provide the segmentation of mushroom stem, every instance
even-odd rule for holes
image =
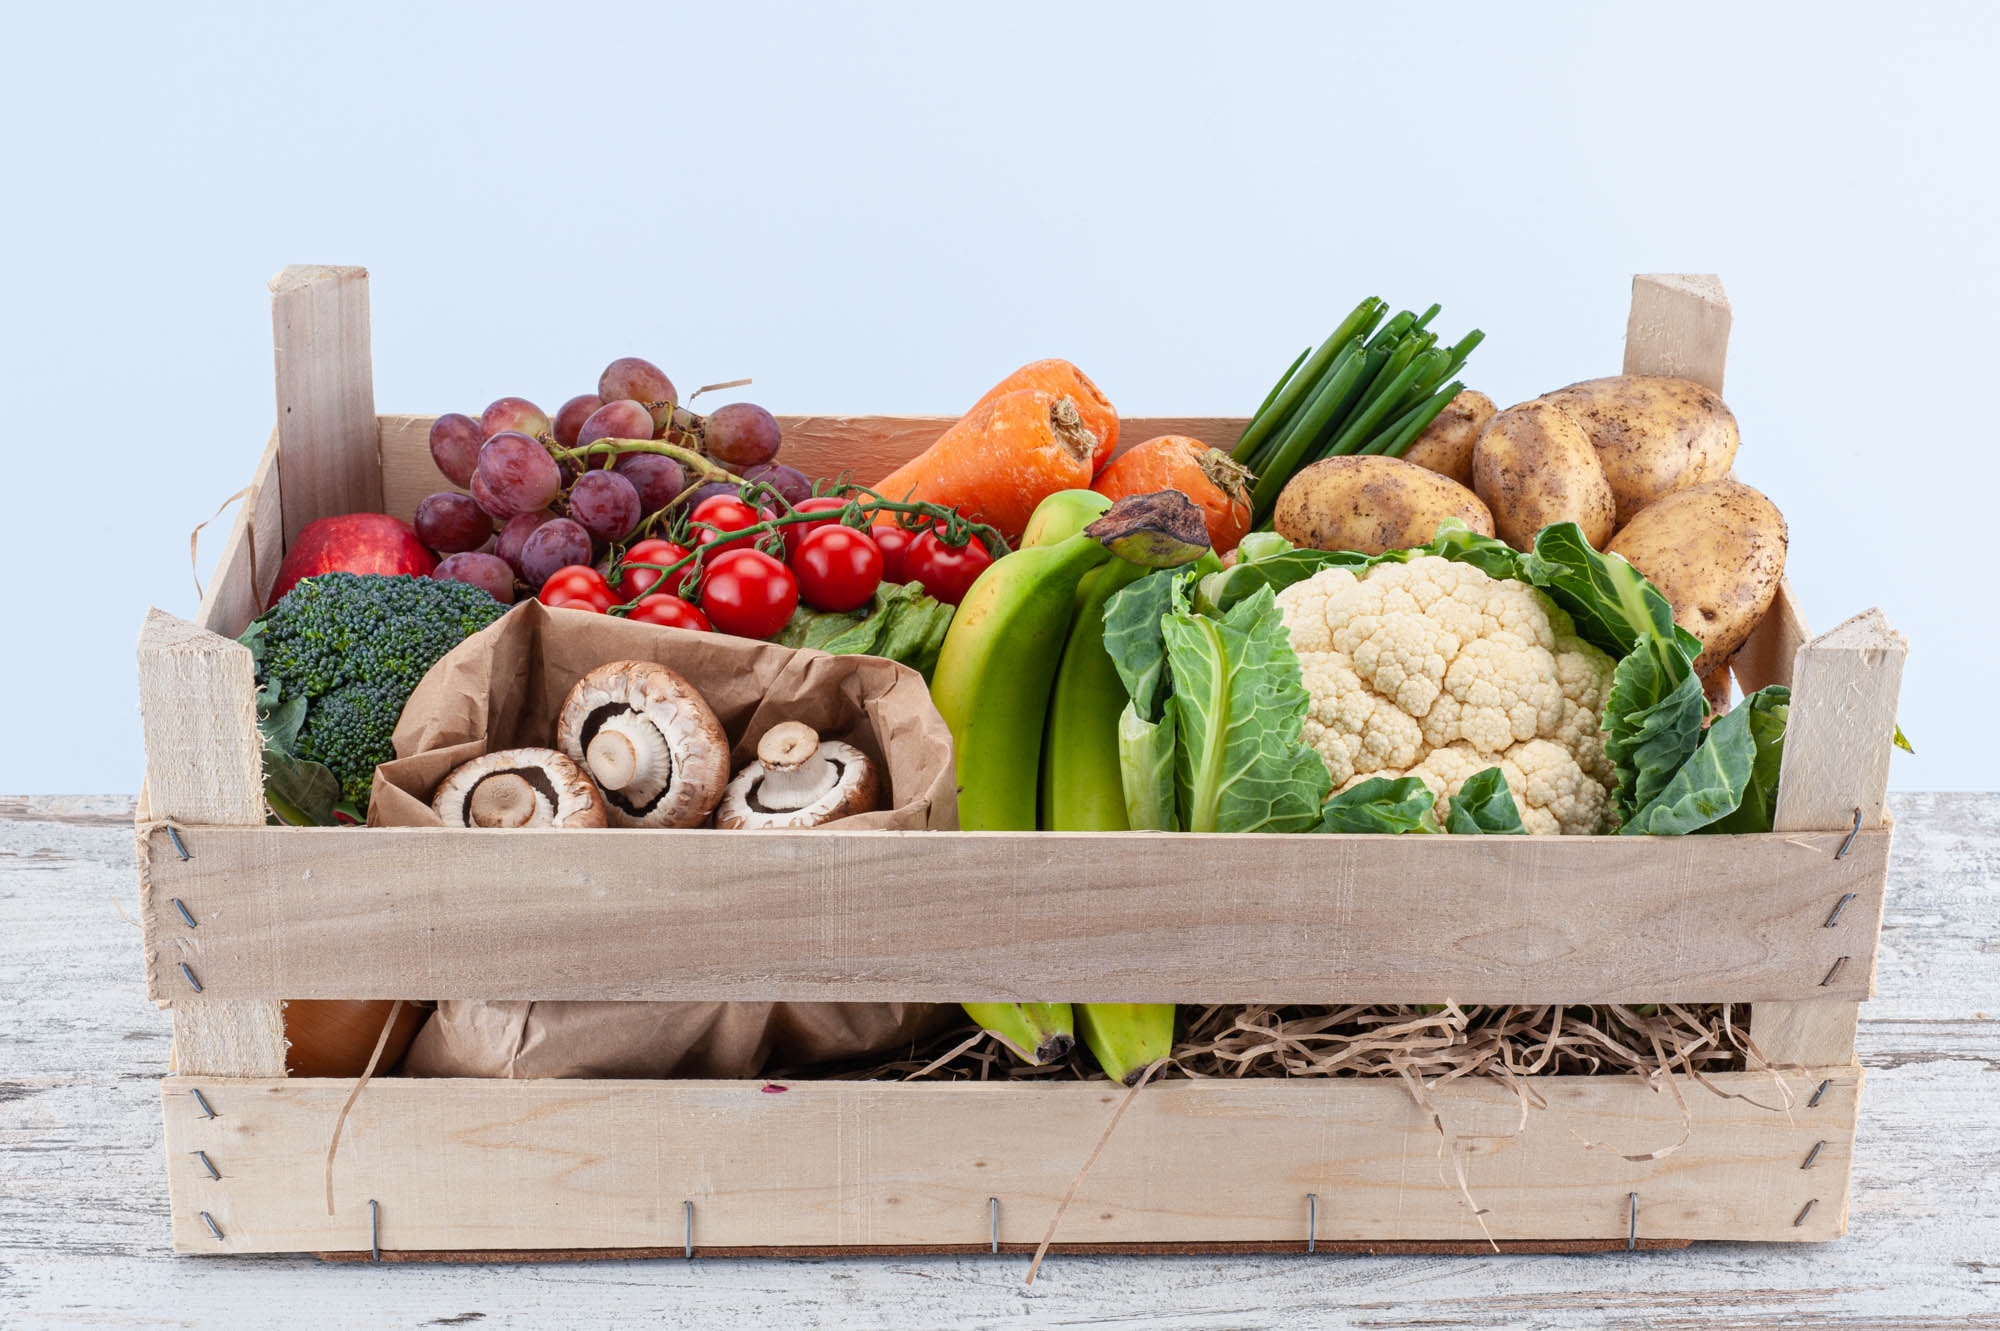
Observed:
[[[586,751],[586,765],[601,785],[614,789],[622,789],[631,784],[637,773],[638,759],[636,749],[628,736],[610,729],[603,729],[595,736]]]
[[[467,808],[467,818],[472,825],[484,828],[518,828],[528,824],[534,817],[537,803],[534,789],[526,779],[516,773],[500,773],[480,781],[471,792]]]
[[[757,753],[766,770],[757,787],[757,800],[769,809],[791,810],[805,807],[833,788],[839,780],[838,768],[823,753],[817,732],[802,722],[785,722],[771,728],[760,740]]]

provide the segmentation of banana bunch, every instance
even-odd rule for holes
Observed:
[[[1200,516],[1164,535],[1158,525],[1141,522],[1122,534],[1116,521],[1086,532],[1113,507],[1110,500],[1089,490],[1069,490],[1046,498],[1029,521],[1021,549],[1002,557],[980,576],[957,610],[933,675],[932,696],[953,735],[959,786],[959,820],[965,830],[1128,830],[1117,726],[1129,698],[1104,644],[1104,608],[1117,591],[1150,571],[1193,559],[1207,547]],[[1078,1034],[1113,1080],[1130,1081],[1171,1048],[1175,1012],[1172,1004],[968,1004],[967,1014],[1025,1060],[1037,1064],[1066,1056]],[[1141,505],[1159,496],[1144,496],[1119,505]]]

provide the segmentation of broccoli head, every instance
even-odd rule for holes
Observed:
[[[465,583],[418,576],[334,572],[304,579],[250,626],[241,639],[254,655],[259,693],[259,720],[265,739],[267,796],[282,814],[303,813],[303,821],[327,821],[297,797],[302,763],[324,766],[338,785],[338,809],[358,818],[365,816],[375,766],[394,757],[391,737],[405,703],[429,668],[467,637],[497,620],[508,609],[483,590]]]

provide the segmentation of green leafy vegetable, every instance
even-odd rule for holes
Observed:
[[[1692,755],[1653,801],[1644,807],[1621,829],[1627,833],[1670,835],[1696,831],[1720,833],[1751,833],[1771,831],[1789,702],[1789,688],[1772,685],[1753,694],[1711,724]]]
[[[1128,821],[1132,830],[1179,830],[1181,826],[1176,805],[1174,766],[1176,733],[1173,714],[1169,711],[1156,721],[1147,721],[1137,713],[1136,704],[1128,702],[1120,717],[1118,735],[1121,775]]]
[[[1104,644],[1141,719],[1151,722],[1162,718],[1172,687],[1162,626],[1172,607],[1174,587],[1184,571],[1169,569],[1148,574],[1116,593],[1106,607]]]
[[[953,608],[926,595],[918,582],[905,584],[883,583],[867,605],[847,612],[820,612],[801,606],[776,639],[785,646],[813,648],[835,654],[862,654],[884,657],[910,666],[929,679],[952,618]]]
[[[1449,798],[1444,830],[1454,834],[1486,834],[1525,835],[1525,829],[1503,772],[1497,766],[1484,769],[1466,780],[1457,794]]]
[[[1325,833],[1438,833],[1440,829],[1434,815],[1435,796],[1419,777],[1370,778],[1327,800],[1321,807],[1321,817],[1315,831]]]
[[[1174,685],[1172,702],[1177,730],[1175,766],[1176,798],[1186,830],[1198,832],[1302,831],[1313,827],[1331,783],[1321,757],[1302,741],[1302,724],[1310,699],[1273,594],[1264,588],[1219,619],[1195,614],[1187,600],[1189,577],[1175,583],[1174,607],[1161,624]]]

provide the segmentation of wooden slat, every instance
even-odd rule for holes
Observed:
[[[384,1249],[517,1249],[680,1245],[686,1201],[693,1201],[696,1247],[986,1243],[990,1197],[998,1197],[1002,1242],[1035,1242],[1124,1094],[1104,1084],[793,1082],[780,1094],[760,1082],[608,1082],[375,1079],[353,1106],[336,1159],[334,1215],[327,1216],[321,1181],[333,1119],[352,1086],[345,1081],[178,1079],[163,1087],[175,1248],[197,1254],[368,1248],[371,1199],[378,1203]],[[1846,1067],[1791,1074],[1789,1114],[1770,1075],[1718,1074],[1715,1084],[1759,1103],[1724,1099],[1683,1080],[1691,1139],[1661,1161],[1625,1161],[1681,1140],[1683,1113],[1672,1094],[1629,1077],[1536,1077],[1547,1107],[1532,1110],[1518,1135],[1519,1101],[1497,1080],[1467,1079],[1431,1092],[1492,1236],[1501,1240],[1624,1237],[1629,1193],[1638,1192],[1638,1234],[1679,1239],[1824,1240],[1842,1232],[1859,1069]],[[1318,1195],[1318,1237],[1328,1240],[1476,1240],[1484,1237],[1425,1113],[1393,1079],[1162,1082],[1142,1089],[1084,1179],[1056,1237],[1071,1242],[1305,1241],[1307,1192]],[[198,1086],[217,1115],[204,1120],[188,1090]],[[192,1151],[205,1151],[223,1177],[211,1180]],[[1804,1104],[1823,1077],[1833,1082],[1813,1109]]]
[[[290,265],[271,281],[278,425],[285,490],[284,535],[289,544],[308,521],[323,516],[381,509],[383,492],[372,382],[367,271],[358,267]]]
[[[1877,610],[1871,610],[1798,647],[1791,675],[1793,691],[1774,826],[1781,833],[1858,825],[1869,830],[1884,823],[1887,779],[1901,671],[1907,647]],[[1847,996],[1830,993],[1803,1001],[1754,1003],[1750,1030],[1760,1052],[1771,1061],[1803,1065],[1846,1061],[1852,1057],[1859,1006]],[[1873,992],[1875,940],[1879,936],[1883,905],[1880,899],[1851,901],[1834,926],[1820,932],[1841,942],[1842,979],[1866,968],[1869,994]],[[1790,637],[1792,630],[1782,625],[1780,637]]]
[[[243,646],[155,609],[149,612],[139,640],[140,703],[147,759],[147,813],[153,818],[192,823],[259,825],[264,820],[260,743],[256,727],[254,674],[249,653]],[[286,1067],[281,995],[231,996],[196,992],[179,974],[186,939],[194,936],[171,906],[172,889],[161,889],[158,873],[141,872],[141,911],[159,924],[145,933],[147,973],[175,973],[177,983],[154,994],[174,1001],[175,1065],[179,1071],[242,1076],[283,1075]],[[154,835],[146,845],[162,860],[179,858],[164,835]]]
[[[213,994],[249,997],[1003,1001],[1542,1002],[1746,1001],[1810,995],[1864,996],[1873,935],[1819,927],[1844,892],[1855,921],[1875,918],[1884,879],[1887,833],[1865,833],[1843,861],[1833,857],[1842,835],[1657,838],[1198,837],[1184,834],[621,831],[467,831],[189,827],[183,834],[195,857],[183,863],[155,847],[153,874],[204,921],[189,932],[154,904],[145,927],[172,937]],[[177,974],[157,966],[148,979],[155,996],[176,992]],[[1818,987],[1839,951],[1853,962],[1830,988]]]
[[[279,435],[274,429],[235,517],[196,616],[196,623],[225,637],[235,638],[263,610],[285,552],[282,499],[278,471]]]
[[[1811,636],[1788,579],[1781,579],[1777,593],[1770,608],[1744,645],[1731,660],[1730,667],[1745,694],[1770,685],[1790,685],[1796,654]]]
[[[845,472],[865,484],[878,479],[931,444],[955,418],[934,416],[780,415],[784,441],[779,459],[814,477],[833,477]],[[428,434],[435,415],[383,415],[379,421],[385,511],[408,520],[423,497],[452,487],[436,469],[429,453]],[[1121,421],[1121,449],[1161,434],[1185,434],[1226,449],[1234,445],[1245,424],[1244,418],[1142,417]]]
[[[1720,278],[1714,275],[1654,274],[1634,276],[1622,373],[1629,375],[1660,375],[1691,379],[1721,394],[1732,311]]]

